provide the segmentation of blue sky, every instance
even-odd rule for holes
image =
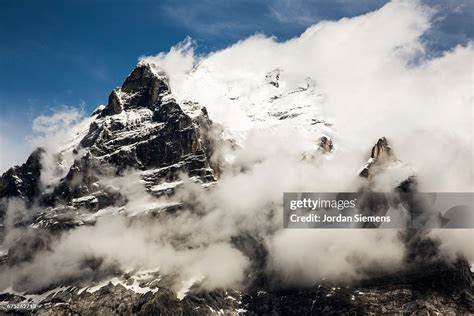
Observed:
[[[60,106],[83,106],[87,114],[98,104],[105,103],[111,90],[120,84],[133,67],[139,56],[156,54],[166,50],[189,35],[197,42],[199,54],[219,49],[255,33],[262,33],[275,36],[281,41],[298,35],[309,26],[321,20],[332,20],[359,15],[381,7],[386,1],[367,0],[359,1],[339,0],[301,1],[279,0],[243,1],[220,0],[186,1],[110,0],[55,1],[51,0],[2,0],[0,14],[0,73],[0,105],[2,113],[0,120],[0,133],[11,135],[11,130],[16,129],[19,135],[29,134],[32,119],[40,114],[45,114]],[[474,37],[474,0],[434,1],[423,1],[437,10],[433,27],[424,38],[430,54],[438,55],[458,44],[465,43]]]

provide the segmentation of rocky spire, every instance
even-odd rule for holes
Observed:
[[[23,165],[12,167],[0,177],[0,198],[7,197],[18,197],[27,201],[31,202],[38,192],[39,190],[39,184],[41,172],[41,158],[44,151],[42,148],[37,148],[29,157]]]
[[[381,166],[391,161],[395,161],[396,158],[392,151],[391,147],[390,147],[386,138],[383,137],[378,139],[378,140],[371,150],[371,155],[363,169],[359,172],[359,176],[367,178],[371,177],[371,172],[375,166]]]
[[[330,137],[326,136],[322,136],[320,140],[319,149],[324,153],[329,153],[333,151],[334,147],[333,143]]]
[[[101,116],[107,116],[121,113],[124,109],[137,108],[147,108],[152,110],[160,104],[160,97],[170,93],[169,81],[167,75],[160,67],[153,63],[149,62],[140,62],[126,79],[121,87],[114,89],[110,95],[106,108],[102,111]]]

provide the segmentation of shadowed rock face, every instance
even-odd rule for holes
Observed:
[[[39,193],[39,183],[41,172],[41,156],[44,150],[39,148],[32,153],[23,165],[12,167],[3,174],[0,179],[0,198],[9,197],[16,197],[24,199],[27,201],[31,201]]]
[[[20,166],[16,166],[9,169],[0,177],[0,224],[3,224],[6,216],[7,208],[7,199],[12,198],[17,198],[22,200],[27,205],[31,205],[40,192],[41,161],[41,157],[45,150],[38,148],[32,153],[24,164]],[[0,225],[0,242],[3,238],[3,227]]]
[[[8,254],[0,257],[0,270],[3,265],[14,266],[30,260],[39,249],[47,249],[51,238],[81,225],[95,225],[92,219],[89,223],[76,215],[82,212],[92,214],[108,206],[124,206],[128,200],[116,190],[101,184],[100,179],[124,175],[129,168],[141,172],[140,179],[150,194],[157,196],[173,194],[175,187],[155,188],[164,183],[176,182],[179,173],[184,173],[199,183],[206,185],[216,181],[217,168],[210,163],[216,141],[211,137],[213,126],[206,109],[191,103],[180,104],[173,98],[166,74],[153,64],[140,63],[127,78],[121,87],[111,92],[107,106],[94,111],[95,119],[75,150],[76,159],[59,183],[45,192],[40,186],[42,148],[35,151],[24,165],[9,169],[0,179],[0,199],[18,197],[28,203],[40,205],[30,212],[35,215],[18,224],[33,227],[39,232],[23,236],[10,248]],[[156,274],[137,281],[133,275],[119,271],[107,271],[108,275],[91,277],[95,282],[114,275],[121,283],[110,283],[95,291],[79,290],[87,280],[64,280],[62,289],[46,295],[41,299],[36,315],[214,315],[220,311],[230,315],[299,315],[391,313],[472,313],[472,275],[466,262],[462,259],[452,265],[425,259],[436,255],[437,245],[420,233],[408,231],[401,234],[407,246],[408,269],[391,274],[374,274],[372,278],[357,283],[343,284],[323,282],[307,288],[286,288],[265,272],[268,254],[264,240],[250,235],[233,237],[231,243],[252,261],[248,287],[243,290],[230,289],[208,292],[193,288],[180,300],[167,277]],[[396,159],[386,139],[381,137],[373,147],[368,161],[360,175],[371,182],[371,175]],[[0,294],[0,302],[25,302],[28,297],[12,293]],[[321,137],[319,150],[330,155],[334,148],[331,138]],[[101,258],[86,258],[84,262],[92,272],[100,273]],[[411,192],[417,188],[414,179],[407,179],[397,188],[403,192]],[[266,78],[277,88],[279,76],[277,72]],[[165,210],[170,213],[181,207],[175,205]],[[6,207],[3,203],[0,212],[2,222]],[[36,289],[39,293],[51,289]],[[139,283],[135,289],[130,285]]]
[[[326,136],[322,136],[324,137],[321,137],[319,148],[321,149],[323,153],[329,153],[333,151],[334,147],[332,140],[328,137]]]
[[[392,161],[396,160],[396,158],[392,151],[391,147],[389,146],[387,141],[385,137],[381,137],[377,142],[372,148],[370,157],[365,167],[360,171],[359,175],[362,177],[369,178],[371,175],[371,171]]]
[[[268,291],[257,291],[242,295],[242,304],[247,311],[245,315],[367,315],[371,314],[378,315],[382,314],[399,315],[446,315],[451,314],[455,315],[472,313],[473,308],[472,283],[472,275],[466,261],[460,261],[449,266],[442,264],[432,264],[424,266],[424,270],[418,269],[410,270],[389,275],[382,275],[362,282],[351,284],[335,284],[323,283],[311,288],[301,289],[276,289]]]
[[[382,275],[366,281],[352,284],[323,283],[307,288],[262,288],[245,292],[232,290],[205,292],[193,290],[181,300],[168,287],[165,280],[156,281],[151,287],[159,290],[140,294],[129,290],[122,285],[107,285],[94,292],[80,291],[73,287],[62,289],[56,294],[45,297],[37,315],[69,315],[73,314],[92,315],[215,315],[220,311],[227,315],[362,315],[374,314],[407,315],[458,315],[471,314],[473,301],[471,272],[464,261],[460,261],[450,266],[435,264],[426,267],[421,274],[418,269],[390,275]],[[24,298],[18,295],[2,294],[0,299],[12,302],[21,302]]]
[[[204,108],[194,117],[188,116],[171,96],[167,77],[162,71],[149,64],[141,64],[135,68],[125,81],[121,88],[114,90],[109,99],[109,103],[96,121],[92,123],[89,132],[81,142],[82,147],[89,148],[91,155],[120,168],[134,167],[143,168],[161,167],[177,163],[185,155],[195,155],[199,161],[204,152],[203,139],[200,129],[205,128],[212,124]]]
[[[190,114],[184,112],[182,108],[171,95],[167,76],[153,64],[139,64],[127,78],[121,88],[115,89],[110,96],[108,105],[99,113],[96,120],[91,124],[88,132],[80,143],[80,148],[86,149],[87,153],[75,161],[68,174],[55,189],[53,193],[42,197],[42,201],[47,205],[51,205],[58,201],[69,202],[73,199],[99,192],[108,196],[101,199],[102,203],[93,206],[100,209],[117,199],[111,198],[106,189],[96,186],[100,177],[118,175],[130,168],[142,170],[159,169],[161,174],[167,173],[168,179],[176,178],[178,173],[184,172],[202,182],[215,181],[214,172],[209,163],[212,152],[212,141],[208,139],[208,132],[212,127],[212,123],[208,117],[206,109],[202,107]],[[149,186],[160,183],[163,179],[152,177],[155,181],[148,182]]]
[[[146,107],[153,109],[157,106],[157,101],[159,102],[160,96],[171,93],[170,92],[169,82],[166,74],[154,64],[140,64],[135,68],[122,85],[122,92],[133,95],[132,96],[127,108]]]
[[[117,88],[110,94],[107,107],[102,111],[101,116],[105,116],[118,114],[125,110],[135,108],[148,108],[153,110],[160,104],[160,97],[171,92],[166,74],[155,66],[148,64],[139,64],[126,79],[121,88]]]
[[[377,142],[372,149],[370,157],[374,159],[378,162],[381,163],[394,159],[395,157],[390,146],[389,146],[387,141],[385,137],[381,137]]]

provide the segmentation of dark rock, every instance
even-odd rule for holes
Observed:
[[[265,78],[267,83],[271,84],[272,85],[277,88],[279,88],[280,70],[281,69],[276,69],[272,71],[268,73],[267,73]]]
[[[322,136],[320,142],[319,148],[325,153],[327,153],[332,152],[334,148],[332,140],[328,137],[326,136]]]
[[[423,313],[447,315],[469,314],[474,313],[472,285],[472,274],[466,261],[461,260],[453,264],[439,263],[427,264],[390,274],[385,274],[351,284],[335,284],[325,283],[309,288],[272,289],[268,290],[262,289],[242,295],[242,307],[247,310],[246,315],[367,315],[371,314],[410,315]]]
[[[115,89],[110,95],[108,100],[108,104],[107,106],[101,113],[102,116],[113,115],[121,113],[123,111],[122,102],[122,101],[119,95],[122,91],[119,89]]]
[[[396,158],[392,151],[391,147],[389,146],[387,141],[385,137],[381,137],[377,142],[372,148],[370,157],[364,168],[359,172],[359,176],[369,178],[371,174],[371,170],[375,167],[384,165],[392,161],[396,160]]]
[[[38,148],[32,153],[24,164],[20,166],[16,166],[9,169],[0,177],[0,199],[3,198],[17,197],[23,199],[28,202],[32,202],[39,192],[40,188],[39,189],[41,170],[41,158],[44,151],[42,148]]]

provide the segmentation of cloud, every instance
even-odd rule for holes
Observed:
[[[366,156],[368,149],[380,136],[386,136],[400,159],[410,164],[419,175],[421,187],[428,191],[456,190],[461,191],[472,190],[472,74],[468,65],[472,63],[474,49],[472,43],[457,47],[432,60],[427,53],[422,37],[430,28],[434,9],[412,1],[394,1],[377,10],[361,16],[334,22],[324,21],[310,27],[300,36],[283,42],[261,35],[252,36],[224,49],[205,56],[195,56],[194,64],[190,62],[189,48],[185,54],[173,49],[169,55],[162,54],[154,58],[155,62],[169,65],[168,60],[182,58],[184,67],[165,69],[171,78],[173,92],[178,98],[194,100],[207,107],[212,119],[233,131],[235,136],[260,124],[254,117],[263,116],[262,111],[272,111],[270,106],[258,112],[258,108],[265,106],[272,95],[260,84],[267,74],[276,69],[281,69],[280,79],[288,91],[305,85],[307,76],[313,80],[315,91],[322,96],[321,100],[298,100],[289,102],[310,102],[316,119],[324,119],[334,124],[332,129],[323,131],[333,136],[336,148],[351,154],[352,160]],[[335,159],[348,156],[335,153]],[[426,159],[424,152],[429,152],[431,159]]]
[[[83,113],[74,108],[69,108],[65,107],[62,109],[56,110],[53,114],[49,116],[42,115],[35,118],[32,125],[33,132],[43,134],[56,134],[60,131],[66,130],[70,128],[72,124],[76,123],[82,119],[83,119]]]
[[[430,53],[435,56],[439,56],[446,50],[458,44],[465,44],[472,40],[474,36],[474,3],[469,1],[456,0],[452,1],[437,1],[427,0],[422,2],[433,7],[435,11],[433,19],[432,27],[423,37],[426,46],[429,47]]]
[[[15,119],[9,120],[4,119],[0,120],[0,148],[4,149],[1,156],[0,165],[0,172],[3,172],[10,167],[23,164],[33,149],[37,147],[42,147],[52,154],[57,154],[70,144],[71,141],[78,132],[78,127],[88,127],[87,122],[84,115],[83,106],[73,107],[61,106],[51,110],[50,115],[44,114],[40,115],[32,119],[31,128],[25,129],[23,122],[19,123]]]
[[[355,230],[323,230],[284,230],[277,233],[269,242],[270,256],[269,268],[287,284],[312,286],[315,280],[325,279],[329,280],[350,281],[364,277],[374,271],[395,271],[404,266],[404,246],[397,235],[397,231],[391,230],[387,231],[371,230],[362,232]],[[368,272],[367,269],[374,269]]]
[[[178,86],[180,81],[184,80],[188,73],[194,66],[196,61],[195,58],[194,47],[196,43],[190,37],[186,37],[183,41],[172,47],[169,52],[165,53],[161,53],[156,56],[142,56],[139,58],[140,60],[145,59],[149,60],[151,59],[155,59],[159,60],[159,66],[166,72],[171,72],[175,73],[175,76],[169,78],[171,87]]]
[[[28,141],[32,147],[42,147],[45,151],[41,159],[42,164],[41,177],[41,184],[43,188],[52,188],[61,178],[65,176],[73,162],[78,156],[73,152],[80,149],[78,145],[87,132],[95,116],[89,117],[85,116],[82,106],[76,107],[61,106],[52,110],[51,115],[40,115],[33,120],[32,127],[32,134],[27,137]]]
[[[474,231],[471,229],[446,229],[442,230],[434,230],[431,232],[431,236],[441,241],[441,251],[444,256],[449,259],[454,261],[460,256],[461,256],[469,260],[470,263],[474,262],[474,250],[472,246],[472,241],[474,237]]]
[[[173,82],[172,89],[177,98],[194,100],[207,107],[212,119],[223,126],[235,138],[241,140],[239,149],[222,154],[231,156],[229,169],[224,171],[215,189],[210,193],[200,195],[193,191],[194,203],[207,210],[205,218],[210,227],[222,227],[212,234],[220,237],[254,231],[266,240],[270,262],[267,269],[286,279],[312,283],[323,277],[362,278],[370,267],[378,266],[390,270],[403,261],[405,250],[394,231],[312,232],[279,231],[279,210],[281,206],[281,191],[356,191],[360,186],[356,172],[368,156],[371,147],[381,135],[387,137],[397,157],[406,163],[398,163],[377,179],[376,188],[390,191],[401,180],[400,175],[417,174],[420,191],[473,191],[472,76],[473,43],[460,45],[435,58],[427,51],[423,37],[430,29],[435,10],[414,1],[393,1],[380,9],[355,18],[321,22],[308,28],[301,36],[283,42],[261,35],[252,36],[206,56],[195,56],[195,63],[189,63],[189,55],[185,55],[187,68],[165,69]],[[296,124],[285,129],[285,123],[266,124],[273,121],[270,114],[279,103],[271,98],[280,92],[262,83],[268,73],[280,69],[280,91],[294,91],[308,83],[321,98],[282,98],[285,108],[311,106],[307,111],[333,124],[331,128],[316,130]],[[337,149],[329,159],[316,155],[315,159],[308,161],[298,159],[298,154],[315,143],[322,133],[330,134]],[[473,258],[468,245],[456,241],[469,239],[469,231],[451,235],[447,232],[441,239],[441,249]],[[151,59],[158,64],[166,64],[169,55],[163,54]],[[179,57],[181,52],[173,50],[173,58]],[[389,249],[388,254],[377,249]],[[380,247],[366,247],[375,244]]]
[[[305,0],[289,1],[285,0],[269,1],[223,1],[208,0],[204,1],[165,2],[159,6],[160,17],[186,30],[195,37],[217,38],[229,40],[234,40],[258,32],[272,34],[286,38],[294,35],[310,25],[322,20],[331,20],[338,19],[344,16],[355,16],[381,7],[387,1],[376,1],[372,0],[364,1],[317,1]]]
[[[155,222],[129,221],[123,217],[111,216],[106,218],[99,219],[95,226],[83,226],[65,233],[59,240],[53,240],[50,245],[51,250],[41,251],[31,261],[5,271],[0,271],[1,279],[0,287],[5,287],[12,283],[16,291],[37,291],[52,285],[78,280],[90,281],[93,277],[101,272],[118,268],[130,271],[134,269],[147,269],[160,267],[160,272],[164,275],[177,275],[179,279],[184,281],[197,275],[205,277],[203,287],[211,290],[217,287],[235,286],[244,279],[244,272],[248,264],[248,259],[228,244],[218,242],[200,247],[175,249],[169,242],[160,241],[163,227]],[[100,264],[93,270],[87,264],[87,260],[97,259]],[[25,240],[26,232],[21,233]]]
[[[276,1],[269,8],[271,15],[274,19],[280,23],[285,24],[292,24],[301,25],[305,26],[310,25],[315,22],[319,17],[315,16],[311,10],[308,10],[310,6],[305,5],[301,5],[301,3],[292,3],[288,1]]]
[[[173,2],[166,2],[159,7],[159,13],[161,18],[166,20],[173,24],[179,21],[179,27],[185,28],[188,32],[205,36],[239,38],[232,33],[241,33],[252,32],[254,26],[259,24],[253,17],[257,15],[253,12],[249,12],[248,8],[249,2],[237,3],[230,1],[214,1],[206,0],[198,2],[192,1],[187,1],[179,3]],[[233,12],[245,10],[249,16],[245,15],[239,15],[237,19]],[[254,9],[259,11],[260,6],[253,3]]]

